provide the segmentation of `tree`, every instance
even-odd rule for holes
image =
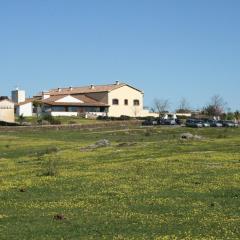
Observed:
[[[236,120],[240,120],[240,112],[239,111],[235,111],[234,114],[234,116]]]
[[[220,95],[214,95],[211,99],[210,103],[204,108],[204,111],[208,116],[217,117],[221,116],[224,112],[224,110],[227,104],[224,100]]]
[[[36,100],[33,101],[33,106],[35,109],[37,118],[39,118],[40,112],[41,114],[42,107],[42,103],[40,101]]]
[[[159,118],[163,117],[164,113],[168,112],[169,106],[170,108],[170,104],[169,100],[165,99],[156,99],[158,98],[154,99],[154,107],[153,107],[156,113],[157,111],[159,114]]]
[[[25,118],[22,113],[19,117],[19,121],[21,125],[25,120]]]
[[[178,113],[187,113],[191,112],[189,105],[189,104],[186,98],[185,99],[184,97],[180,99],[179,106],[177,110],[175,111]]]

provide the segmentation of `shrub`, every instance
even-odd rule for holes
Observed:
[[[58,164],[56,159],[52,158],[51,158],[49,159],[48,159],[46,163],[43,165],[42,174],[40,175],[45,176],[57,176],[59,172],[58,169]]]
[[[41,125],[44,121],[48,121],[50,124],[55,125],[60,125],[61,124],[61,120],[59,119],[54,118],[52,115],[45,115],[38,121]]]
[[[115,117],[103,116],[99,116],[98,115],[97,120],[102,120],[117,121],[121,121],[130,120],[131,118],[131,117],[126,115],[122,115],[119,117]]]
[[[19,123],[13,123],[2,121],[0,121],[0,126],[19,126]]]
[[[67,123],[69,124],[77,124],[77,122],[72,120]]]
[[[49,154],[53,153],[57,153],[59,150],[59,148],[55,146],[51,146],[53,147],[49,147],[45,149],[37,151],[35,154],[35,155],[39,157]]]
[[[132,118],[129,116],[125,115],[121,115],[119,118],[119,120],[124,120],[122,121],[129,120]]]

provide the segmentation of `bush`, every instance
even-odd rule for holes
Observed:
[[[98,115],[97,120],[103,120],[107,121],[105,120],[110,121],[120,121],[131,120],[131,117],[126,115],[122,115],[119,117],[115,117],[103,116],[99,116]]]
[[[59,119],[57,119],[50,115],[45,115],[41,118],[43,119],[38,120],[38,123],[41,124],[48,122],[53,125],[59,125],[61,124],[61,120]]]
[[[42,176],[57,176],[58,174],[58,168],[57,161],[54,159],[48,159],[48,160],[44,166],[43,165]]]
[[[131,120],[131,117],[126,115],[121,115],[119,118],[119,120],[125,121],[126,120]]]
[[[0,121],[0,126],[19,126],[19,124],[17,123],[13,123],[2,121]]]
[[[77,122],[72,120],[67,123],[69,124],[77,124]]]

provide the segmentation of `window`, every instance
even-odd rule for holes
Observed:
[[[135,106],[139,106],[140,104],[139,100],[135,99],[133,102],[134,107]]]
[[[118,105],[119,104],[119,100],[117,99],[113,99],[112,102],[113,105]]]
[[[124,105],[128,105],[128,99],[125,99],[124,101]]]
[[[75,106],[69,106],[68,108],[68,112],[79,112],[79,107]]]
[[[67,112],[67,111],[66,107],[62,106],[52,106],[52,108],[51,108],[53,112]]]

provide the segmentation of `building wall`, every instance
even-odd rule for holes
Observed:
[[[51,112],[50,114],[55,117],[61,116],[65,116],[69,117],[74,116],[78,116],[78,112]]]
[[[7,100],[4,100],[0,102],[0,121],[13,122],[15,121],[14,114],[14,103],[11,102]]]
[[[25,91],[23,90],[16,90],[12,91],[12,101],[16,103],[24,102],[25,100]]]
[[[25,117],[29,117],[33,116],[33,110],[32,112],[33,107],[32,102],[30,102],[25,104],[24,104],[17,107],[17,111],[16,114],[17,116],[21,116],[21,115]]]
[[[109,92],[108,97],[108,104],[110,105],[108,115],[111,116],[118,117],[122,115],[125,115],[133,117],[137,117],[142,116],[143,110],[143,93],[132,88],[128,86],[124,86]],[[119,103],[118,105],[113,105],[113,99],[118,99]],[[139,100],[139,106],[134,106],[133,101],[135,100]],[[128,105],[124,105],[124,101],[126,98],[128,101]]]

